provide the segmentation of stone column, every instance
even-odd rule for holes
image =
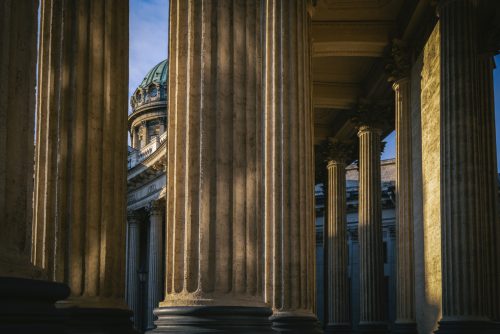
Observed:
[[[317,322],[314,312],[315,304],[315,245],[313,139],[313,119],[311,99],[310,52],[310,3],[306,0],[291,0],[289,1],[266,1],[264,22],[265,26],[264,43],[265,47],[263,72],[265,76],[264,101],[264,119],[266,131],[264,135],[264,206],[266,230],[266,283],[265,294],[266,302],[273,306],[273,327],[278,331],[313,332]]]
[[[358,226],[360,261],[360,316],[359,331],[365,333],[387,333],[385,300],[387,300],[383,283],[384,279],[383,244],[381,218],[381,177],[380,172],[381,136],[381,130],[371,124],[360,126],[358,131],[359,143],[359,218]]]
[[[393,63],[391,81],[395,81],[392,86],[395,93],[396,163],[396,270],[396,319],[393,325],[392,332],[397,333],[417,334],[417,330],[415,310],[415,281],[413,243],[412,198],[412,135],[411,112],[411,84],[409,76],[410,65],[408,52],[405,45],[401,41],[395,40],[392,47]]]
[[[140,317],[139,312],[140,308],[139,301],[139,278],[138,274],[139,268],[139,254],[140,232],[139,227],[140,219],[137,213],[133,211],[129,211],[127,216],[128,230],[127,269],[127,303],[129,307],[133,312],[133,321],[136,329],[140,329]]]
[[[492,54],[487,53],[479,55],[478,64],[478,97],[479,117],[478,119],[481,137],[480,138],[480,146],[481,150],[480,163],[482,170],[481,176],[482,208],[484,227],[483,231],[484,233],[483,242],[485,249],[484,257],[487,262],[484,269],[488,272],[485,281],[491,320],[500,324],[500,255],[500,246],[497,244],[500,239],[500,228],[497,222],[498,218],[498,187],[496,135],[493,77],[494,61]]]
[[[148,257],[148,276],[147,319],[147,329],[154,329],[154,316],[153,311],[158,305],[161,299],[161,290],[163,287],[162,275],[163,263],[162,254],[163,256],[163,231],[164,203],[162,202],[155,201],[151,203],[149,213],[150,214],[149,221],[149,234]]]
[[[170,28],[169,69],[167,194],[166,207],[166,253],[165,298],[155,312],[158,317],[154,333],[209,331],[227,331],[247,333],[265,333],[271,330],[268,318],[272,312],[264,303],[262,277],[264,253],[261,210],[261,119],[260,38],[261,2],[257,0],[243,1],[170,1]]]
[[[0,102],[0,288],[0,333],[30,333],[34,332],[55,333],[62,333],[62,322],[54,305],[56,301],[66,298],[70,293],[66,285],[45,281],[46,276],[41,269],[34,266],[31,262],[31,242],[33,183],[33,162],[37,41],[38,28],[37,19],[39,2],[31,0],[2,0],[0,4],[0,91],[2,95]]]
[[[328,257],[328,264],[327,268],[328,274],[328,312],[326,332],[331,333],[351,333],[350,316],[350,303],[348,273],[347,219],[346,214],[346,161],[350,148],[345,145],[338,144],[330,150],[330,160],[327,166],[328,174],[328,198],[327,211],[328,233],[327,239]]]
[[[34,247],[32,256],[35,263],[46,270],[51,279],[67,283],[71,289],[71,298],[60,307],[73,306],[66,311],[78,327],[94,330],[111,327],[126,333],[131,329],[130,315],[125,302],[125,250],[127,131],[128,25],[128,3],[117,0],[92,0],[72,1],[48,0],[41,3],[41,25],[39,49],[39,69],[35,185],[35,206],[33,236]]]
[[[488,149],[480,146],[492,143],[482,142],[481,138],[491,125],[485,122],[483,117],[479,117],[478,97],[482,95],[478,91],[478,32],[477,9],[478,1],[470,0],[439,1],[441,49],[441,185],[442,265],[442,316],[437,333],[481,333],[487,331],[491,326],[488,302],[490,293],[486,266],[491,265],[484,256],[488,246],[488,239],[483,240],[485,236],[484,229],[491,224],[483,222],[487,215],[484,211],[487,201],[489,206],[491,201],[482,188],[483,175],[491,166],[481,166],[484,161],[483,150]]]

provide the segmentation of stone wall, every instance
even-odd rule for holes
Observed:
[[[437,326],[437,322],[441,316],[441,235],[440,212],[440,68],[439,39],[439,25],[436,25],[427,42],[422,53],[413,66],[411,75],[412,85],[412,104],[413,160],[413,183],[414,213],[415,263],[416,314],[419,333],[431,333]]]

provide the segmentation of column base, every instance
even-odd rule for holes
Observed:
[[[272,313],[271,309],[263,307],[212,306],[183,306],[179,307],[160,307],[155,309],[154,313],[158,318],[155,322],[156,328],[146,333],[240,333],[246,334],[255,333],[272,334],[271,323],[268,318]]]
[[[307,334],[318,334],[323,333],[323,330],[320,328],[318,320],[315,315],[303,315],[285,312],[281,313],[274,314],[270,319],[272,322],[272,329],[276,332],[286,333]]]
[[[388,327],[387,323],[383,322],[361,322],[363,323],[359,323],[357,333],[368,334],[385,334],[389,333]]]
[[[0,277],[0,333],[30,334],[34,333],[41,334],[65,334],[64,319],[55,306],[55,302],[59,300],[63,300],[69,296],[70,290],[65,284],[29,279],[5,277]]]
[[[330,323],[326,325],[325,330],[325,334],[350,334],[352,333],[352,329],[350,324],[332,324]]]
[[[133,314],[132,311],[124,309],[100,308],[90,308],[71,307],[60,309],[60,312],[65,315],[67,329],[66,334],[139,334],[139,332],[133,328],[133,324],[131,318]]]
[[[395,322],[393,325],[391,330],[391,334],[418,334],[417,325],[416,323],[412,322]]]
[[[498,329],[496,329],[493,322],[483,321],[439,321],[439,325],[437,330],[434,332],[437,334],[493,334],[498,333]]]

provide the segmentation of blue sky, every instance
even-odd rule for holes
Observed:
[[[168,57],[168,24],[169,0],[130,0],[130,33],[129,40],[130,44],[129,65],[129,95],[130,97],[151,68]],[[129,112],[131,111],[129,104]]]
[[[166,58],[168,54],[168,22],[169,0],[130,0],[130,48],[129,69],[130,73],[129,82],[129,95],[130,97],[147,73],[152,67]],[[500,148],[500,69],[494,70],[495,90],[495,102],[497,141],[497,153]],[[395,134],[394,132],[385,138],[386,147],[381,159],[395,158]],[[500,55],[495,57],[497,63],[500,68]],[[500,167],[499,153],[497,154],[498,166]]]

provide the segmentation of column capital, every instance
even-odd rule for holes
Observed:
[[[349,159],[351,159],[355,156],[357,152],[355,143],[350,142],[346,141],[336,141],[329,138],[322,144],[323,148],[323,152],[320,152],[324,155],[324,159],[327,165],[328,169],[330,165],[343,163],[343,164],[347,163]]]
[[[393,89],[395,90],[399,82],[409,79],[411,66],[410,51],[406,43],[400,39],[393,39],[391,46],[391,55],[387,65],[386,65],[385,69],[388,76],[388,81],[393,83]]]
[[[352,122],[358,131],[358,137],[362,134],[368,131],[373,131],[382,134],[384,127],[385,129],[394,117],[393,106],[389,104],[373,103],[360,103],[352,112],[351,122]]]
[[[164,211],[165,205],[164,200],[153,200],[155,201],[151,201],[147,207],[147,210],[150,216],[162,215]]]
[[[127,210],[127,219],[128,223],[133,224],[133,223],[137,224],[140,222],[141,218],[141,217],[140,213],[136,210]]]

